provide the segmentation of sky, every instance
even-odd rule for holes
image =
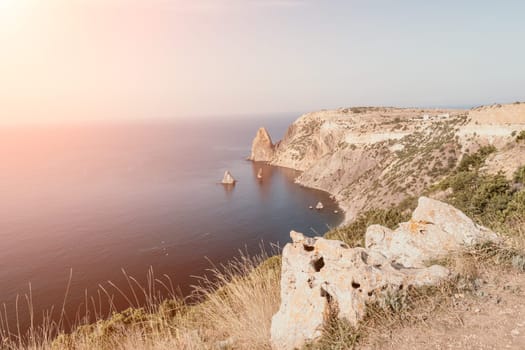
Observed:
[[[0,0],[0,122],[18,123],[63,120],[142,118],[183,118],[281,113],[301,113],[320,109],[364,105],[422,106],[469,106],[525,100],[525,1],[469,1],[345,0]]]

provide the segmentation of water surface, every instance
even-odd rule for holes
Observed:
[[[108,123],[73,125],[6,127],[0,130],[0,300],[12,308],[15,296],[27,293],[30,281],[36,310],[62,303],[70,269],[74,272],[68,300],[68,312],[71,318],[84,297],[84,291],[95,293],[97,286],[110,280],[121,286],[124,282],[121,268],[142,281],[151,266],[158,277],[166,273],[186,295],[195,281],[191,276],[202,275],[212,262],[221,263],[237,256],[239,249],[257,253],[262,242],[283,245],[289,241],[289,230],[294,229],[310,234],[321,233],[341,222],[342,215],[333,213],[337,206],[325,193],[300,187],[293,182],[298,173],[290,169],[277,168],[246,161],[253,135],[260,125],[268,126],[272,135],[282,136],[294,116],[274,116],[270,118],[253,118],[248,120]],[[227,168],[239,180],[235,187],[225,187],[218,184]],[[307,208],[321,200],[327,208],[322,211],[313,211]],[[263,168],[263,180],[257,180],[256,173]]]

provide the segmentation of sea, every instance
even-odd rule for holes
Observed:
[[[211,267],[218,266],[243,255],[274,254],[288,242],[290,229],[310,235],[321,235],[342,222],[343,214],[327,193],[299,186],[293,180],[300,174],[295,170],[246,161],[253,138],[259,126],[265,126],[275,140],[282,138],[287,128],[297,116],[293,114],[138,121],[108,121],[0,126],[0,297],[4,318],[14,323],[17,298],[19,323],[23,324],[30,318],[29,303],[35,318],[52,309],[55,314],[63,307],[70,324],[90,300],[100,298],[100,288],[110,293],[114,285],[129,293],[129,275],[141,284],[147,284],[149,271],[159,278],[169,278],[170,288],[185,296],[191,294],[194,287]],[[226,169],[238,180],[234,187],[219,184]],[[310,210],[319,200],[326,206],[322,211]],[[126,308],[130,303],[115,301],[116,308]],[[256,177],[262,168],[262,180]]]

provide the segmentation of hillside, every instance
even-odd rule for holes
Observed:
[[[459,162],[463,155],[474,152],[482,146],[493,145],[498,149],[489,162],[488,169],[496,172],[504,164],[506,174],[512,174],[520,164],[520,160],[515,158],[515,153],[524,154],[510,145],[518,132],[525,129],[525,103],[479,107],[471,110],[448,110],[381,107],[358,107],[314,112],[303,115],[290,126],[283,140],[274,145],[268,144],[270,138],[266,132],[258,132],[265,137],[262,141],[255,137],[251,160],[266,161],[273,165],[296,169],[304,172],[295,180],[301,185],[326,191],[332,194],[346,213],[346,222],[352,222],[361,211],[373,208],[387,208],[400,202],[404,199],[418,195],[449,173]],[[264,157],[258,159],[255,155],[263,153]]]

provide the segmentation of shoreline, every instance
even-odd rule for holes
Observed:
[[[342,200],[338,199],[337,195],[323,189],[308,186],[298,181],[293,181],[297,184],[305,188],[321,191],[328,194],[332,200],[336,203],[339,210],[343,215],[343,220],[338,226],[337,224],[337,228],[344,226],[350,223],[349,221],[348,210],[344,207],[342,205]]]
[[[329,195],[330,199],[334,201],[338,209],[337,210],[343,215],[343,219],[341,223],[332,228],[338,228],[347,225],[349,222],[348,212],[346,208],[342,206],[342,202],[337,198],[337,195],[323,189],[308,186],[304,184],[297,180],[298,176],[294,178],[294,184],[307,189],[315,190],[323,192]],[[293,168],[275,164],[271,162],[256,161],[252,160],[249,157],[245,158],[252,163],[261,163],[272,167],[289,169],[300,173],[301,175],[304,171]]]

